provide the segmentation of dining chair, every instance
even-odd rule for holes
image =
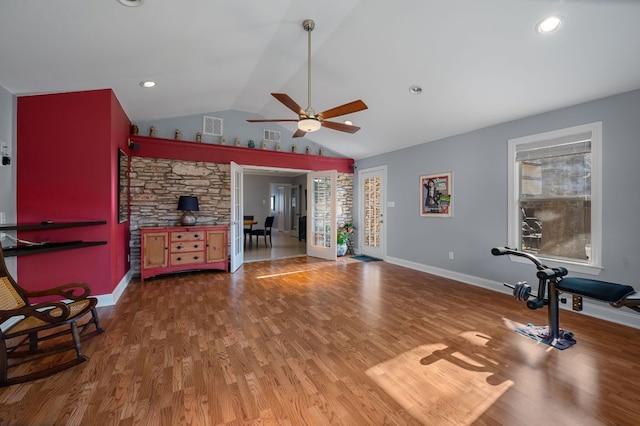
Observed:
[[[246,247],[247,236],[249,236],[249,244],[250,248],[252,246],[252,242],[251,233],[253,225],[249,225],[249,227],[244,227],[243,232],[244,230],[244,246]],[[244,217],[243,215],[243,220],[254,220],[254,216],[252,215],[245,215]]]
[[[269,242],[272,248],[272,241],[271,236],[272,228],[274,221],[274,216],[268,216],[265,220],[264,229],[256,229],[251,231],[251,235],[256,237],[256,244],[260,243],[259,242],[259,237],[262,236],[264,237],[265,247],[267,247],[267,235],[269,238]]]

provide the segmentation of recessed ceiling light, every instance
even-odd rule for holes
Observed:
[[[140,81],[140,86],[146,88],[150,88],[155,86],[157,84],[153,81],[142,81],[141,83]]]
[[[422,93],[422,89],[420,86],[416,85],[413,85],[409,87],[409,92],[413,94],[417,95]]]
[[[558,30],[562,27],[563,23],[562,17],[558,16],[550,16],[539,22],[536,28],[539,33],[543,34],[547,34],[552,33]]]
[[[141,6],[144,2],[144,0],[117,0],[119,3],[125,6],[132,7],[137,7]]]
[[[346,120],[345,119],[344,124],[349,125],[353,125],[352,121],[348,120]]]

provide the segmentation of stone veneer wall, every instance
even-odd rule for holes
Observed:
[[[176,210],[179,195],[198,195],[200,210],[197,214],[198,218],[197,224],[226,224],[230,222],[231,180],[229,164],[198,162],[177,160],[131,157],[130,177],[130,232],[131,272],[139,276],[140,270],[140,227],[157,226],[178,226],[181,213]],[[338,173],[337,186],[337,202],[338,206],[337,223],[341,225],[347,222],[352,222],[353,194],[353,173]]]
[[[353,223],[353,174],[349,173],[338,173],[337,178],[337,184],[336,201],[338,206],[337,215],[337,224],[340,226],[346,223]]]
[[[155,226],[177,226],[182,212],[176,211],[179,195],[193,195],[198,197],[200,210],[197,214],[198,219],[197,224],[228,224],[230,220],[230,164],[224,164],[148,158],[131,157],[130,199],[130,224],[131,238],[130,242],[131,262],[131,269],[134,274],[140,274],[140,227]]]

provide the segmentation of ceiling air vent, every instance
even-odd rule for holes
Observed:
[[[203,129],[202,134],[204,135],[223,136],[223,119],[214,117],[204,116],[203,119]]]
[[[278,131],[269,130],[265,129],[264,131],[264,135],[263,139],[266,141],[276,142],[280,142],[281,138],[281,133]]]

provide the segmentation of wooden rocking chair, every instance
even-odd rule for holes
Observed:
[[[81,350],[81,338],[89,337],[104,331],[100,326],[96,309],[97,299],[89,296],[90,288],[86,283],[73,283],[42,291],[29,291],[20,287],[11,276],[8,271],[0,245],[0,387],[42,378],[59,372],[89,359]],[[10,377],[9,370],[29,362],[74,349],[77,356],[68,361],[46,366],[38,370],[20,374]],[[56,295],[68,301],[54,301],[30,304],[28,298]],[[91,314],[89,320],[79,326],[76,322],[87,314]],[[46,341],[50,341],[41,347],[39,344]],[[37,363],[34,367],[44,365]],[[89,329],[93,323],[93,331]]]

